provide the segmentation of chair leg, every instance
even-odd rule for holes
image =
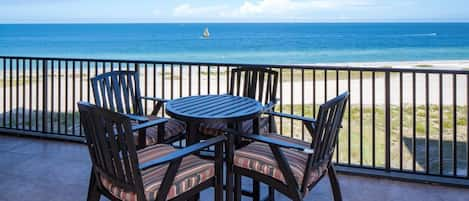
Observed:
[[[235,174],[235,178],[234,195],[234,201],[241,201],[242,194],[241,187],[242,189],[241,183],[242,185],[241,180],[241,176],[239,174]]]
[[[215,197],[214,195],[215,201],[223,201],[223,146],[224,148],[223,144],[218,144],[216,145],[215,146],[215,187],[214,192],[215,190]]]
[[[87,201],[99,201],[101,195],[98,189],[96,178],[92,169],[90,176],[89,186],[87,198]]]
[[[275,189],[273,187],[269,186],[268,189],[268,194],[267,201],[274,201],[275,199]]]
[[[328,174],[330,181],[331,186],[334,199],[334,201],[342,201],[342,197],[339,183],[337,177],[335,169],[333,165],[332,164],[329,166],[328,173]]]
[[[216,177],[216,181],[214,189],[214,195],[215,201],[223,201],[223,182],[217,182],[221,179],[217,178]]]
[[[274,132],[275,134],[277,131],[277,127],[274,119],[272,115],[269,115],[268,119],[269,118],[268,122],[269,120],[268,124],[269,130],[270,133]]]
[[[253,194],[253,201],[260,201],[260,182],[253,179],[253,188],[252,186]]]
[[[234,155],[233,157],[234,152],[233,145],[233,140],[234,140],[232,135],[227,135],[228,139],[225,143],[226,157],[226,193],[225,200],[228,201],[233,201],[233,160],[232,162]]]

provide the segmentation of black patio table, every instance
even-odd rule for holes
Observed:
[[[190,145],[198,142],[200,138],[197,131],[201,123],[216,123],[237,124],[243,121],[256,119],[262,112],[263,106],[257,101],[253,99],[244,97],[228,95],[204,95],[200,96],[193,96],[185,97],[169,101],[166,105],[166,113],[173,118],[186,122],[187,126],[187,144]]]
[[[264,109],[261,103],[251,98],[228,95],[203,95],[201,96],[190,96],[168,101],[166,105],[166,113],[173,118],[183,121],[187,124],[186,136],[186,144],[189,145],[199,142],[200,138],[198,131],[201,123],[225,123],[228,125],[234,125],[234,128],[241,132],[242,127],[241,122],[248,120],[253,120],[253,130],[259,132],[258,118]],[[233,200],[233,196],[232,192],[233,188],[232,171],[233,149],[234,145],[231,144],[226,150],[227,160],[227,200]]]

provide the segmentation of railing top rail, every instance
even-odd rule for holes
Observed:
[[[80,58],[72,58],[50,57],[37,57],[15,56],[0,56],[0,59],[10,59],[53,60],[70,61],[93,62],[129,63],[135,63],[158,64],[176,65],[199,66],[219,66],[242,67],[258,67],[281,68],[308,69],[342,71],[366,71],[383,72],[424,73],[432,73],[469,74],[469,69],[461,68],[438,68],[430,67],[426,68],[420,67],[368,67],[346,66],[323,65],[293,64],[258,64],[236,63],[227,63],[205,62],[170,61],[141,60],[113,59]]]

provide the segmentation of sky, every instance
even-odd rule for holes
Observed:
[[[469,22],[469,0],[463,0],[223,0],[219,1],[209,0],[198,0],[194,1],[180,0],[72,0],[0,0],[0,23],[136,23],[195,22]]]

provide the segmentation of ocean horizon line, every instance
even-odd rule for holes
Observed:
[[[121,25],[136,24],[469,24],[469,20],[462,20],[460,21],[317,21],[319,22],[311,21],[294,21],[296,22],[288,21],[283,22],[281,21],[248,21],[250,22],[242,21],[229,21],[225,22],[209,21],[205,22],[195,21],[184,21],[162,22],[76,22],[70,21],[62,22],[58,21],[54,22],[34,22],[30,21],[22,22],[0,22],[0,25],[75,25],[84,25],[88,24],[93,25],[104,25],[111,24],[109,25],[117,24],[115,25],[123,24]]]

